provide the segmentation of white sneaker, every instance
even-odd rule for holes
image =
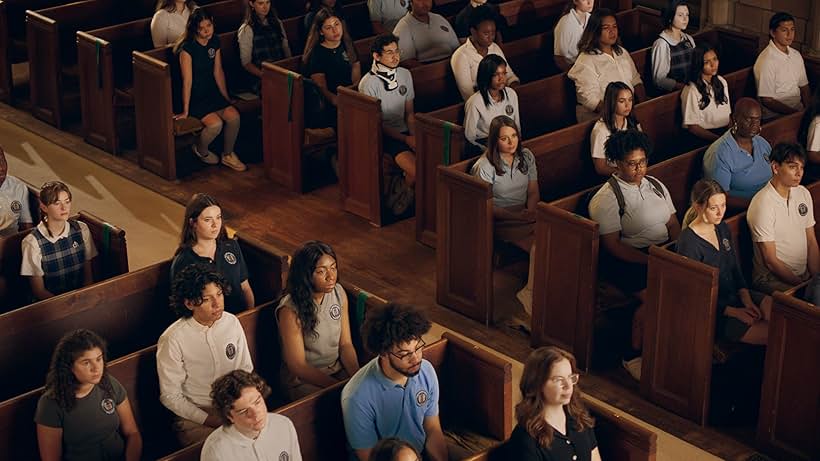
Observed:
[[[204,154],[200,153],[196,144],[192,144],[192,149],[196,156],[203,162],[210,165],[215,165],[219,163],[219,157],[215,154],[209,150]]]
[[[622,359],[622,365],[626,370],[635,380],[640,381],[641,377],[642,360],[641,356],[627,361]]]
[[[222,156],[221,163],[226,166],[236,171],[242,172],[247,170],[247,166],[241,161],[235,153],[231,152]]]
[[[516,297],[523,307],[526,313],[531,316],[532,312],[532,299],[533,295],[531,290],[526,286],[516,293]]]

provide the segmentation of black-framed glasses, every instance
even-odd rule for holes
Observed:
[[[561,376],[557,376],[549,378],[550,382],[557,384],[563,387],[569,385],[575,385],[579,382],[580,376],[577,372],[566,377]]]
[[[414,351],[403,351],[399,353],[389,352],[392,355],[401,361],[405,361],[411,357],[416,355],[420,353],[426,344],[423,339],[420,339],[418,345]]]

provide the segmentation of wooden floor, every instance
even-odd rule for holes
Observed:
[[[86,144],[77,136],[61,132],[32,118],[29,114],[0,104],[0,117],[40,135],[162,195],[182,204],[195,192],[209,192],[222,202],[227,224],[238,231],[262,239],[290,253],[306,240],[317,239],[331,243],[339,256],[340,276],[386,299],[421,306],[427,309],[432,320],[523,362],[531,350],[526,332],[509,326],[511,317],[521,311],[512,294],[523,284],[526,264],[517,264],[515,274],[506,273],[497,275],[497,309],[501,314],[495,326],[489,328],[435,304],[435,251],[414,241],[414,219],[408,219],[379,229],[357,217],[339,210],[338,186],[330,185],[300,196],[277,187],[264,178],[259,165],[252,165],[247,173],[237,173],[224,167],[206,167],[192,160],[188,151],[179,154],[184,164],[192,166],[192,172],[181,180],[170,182],[139,168],[133,161],[133,152],[121,157],[112,156]],[[756,452],[749,445],[711,428],[703,428],[658,408],[642,399],[637,392],[637,385],[619,368],[598,370],[584,377],[582,388],[585,392],[724,459],[745,461]],[[732,432],[750,445],[752,432],[747,428]]]

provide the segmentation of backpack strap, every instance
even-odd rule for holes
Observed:
[[[625,202],[623,194],[617,180],[614,176],[610,176],[607,182],[610,186],[616,198],[619,208],[619,216],[622,218],[625,212]]]
[[[653,187],[655,192],[662,198],[665,198],[665,194],[664,189],[661,183],[655,178],[647,175],[645,177],[650,183]]]

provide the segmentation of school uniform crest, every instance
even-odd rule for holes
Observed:
[[[232,265],[236,264],[237,260],[236,256],[231,252],[226,252],[224,255],[225,261]]]
[[[512,105],[511,104],[507,104],[505,108],[505,111],[508,116],[509,116],[513,115],[514,111],[514,109]]]
[[[349,58],[347,53],[346,50],[342,52],[342,56],[344,60],[344,61],[349,62]]]
[[[330,317],[334,320],[339,320],[341,316],[341,309],[340,305],[336,304],[334,304],[329,308],[329,313]]]
[[[806,216],[808,212],[808,208],[806,204],[804,203],[800,203],[798,207],[798,211],[801,217],[802,216]]]
[[[14,200],[13,202],[12,200],[10,207],[12,212],[16,213],[20,213],[22,209],[22,205],[20,201],[16,200]]]
[[[233,343],[229,343],[226,347],[226,348],[225,352],[228,359],[233,360],[236,356],[236,347]]]
[[[208,48],[208,55],[211,59],[215,58],[216,53],[216,49],[214,48]]]
[[[114,401],[110,398],[106,398],[101,401],[101,407],[104,412],[109,415],[113,414],[115,410],[115,406]]]
[[[729,239],[727,238],[722,239],[722,241],[725,251],[731,251],[731,244]]]
[[[427,402],[429,397],[427,391],[425,390],[421,390],[416,394],[415,398],[418,406],[422,406]]]
[[[289,461],[289,455],[286,451],[282,451],[279,456],[278,459],[280,461]]]
[[[449,32],[449,28],[443,25],[441,25],[440,28],[445,32]]]
[[[400,95],[404,96],[407,92],[407,88],[405,85],[401,85],[399,88],[399,91]]]
[[[79,247],[79,243],[75,240],[72,244],[72,249],[73,247],[75,249]]]

